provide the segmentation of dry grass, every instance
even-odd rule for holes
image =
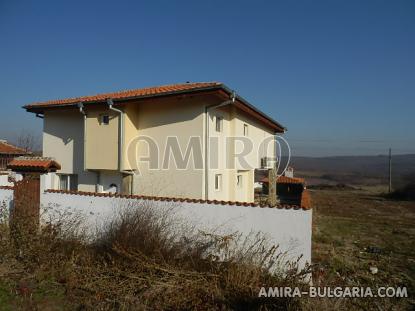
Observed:
[[[0,296],[0,309],[67,310],[131,310],[297,310],[300,306],[300,301],[294,298],[280,299],[269,299],[257,298],[261,286],[291,286],[300,282],[303,276],[294,264],[286,274],[270,273],[281,267],[281,258],[276,247],[269,247],[264,239],[258,235],[234,248],[235,236],[219,236],[188,230],[186,238],[177,239],[176,223],[168,214],[155,213],[151,206],[141,208],[126,209],[99,233],[99,240],[90,244],[78,229],[79,223],[76,219],[66,219],[45,228],[40,233],[19,238],[19,243],[11,243],[8,229],[4,222],[1,227]]]
[[[351,300],[321,299],[318,303],[314,300],[311,305],[322,304],[336,309],[399,310],[411,309],[414,305],[415,275],[415,252],[413,242],[415,238],[415,202],[387,200],[380,194],[379,189],[369,188],[358,190],[314,190],[312,194],[314,204],[313,217],[313,263],[316,265],[313,278],[316,285],[325,286],[367,286],[373,288],[381,286],[407,286],[410,299],[359,299]],[[377,267],[379,271],[376,275],[369,272],[370,267]]]
[[[413,202],[402,202],[388,200],[377,194],[378,190],[319,190],[313,191],[314,212],[313,261],[316,266],[313,272],[314,285],[325,286],[368,286],[375,288],[382,286],[407,286],[411,299],[368,299],[304,298],[270,299],[258,298],[259,289],[263,286],[294,286],[299,284],[301,277],[295,267],[286,275],[269,273],[269,269],[281,268],[281,258],[277,249],[270,247],[262,237],[256,235],[236,249],[233,243],[238,239],[238,235],[220,236],[183,229],[169,214],[156,214],[150,206],[132,210],[127,209],[101,231],[97,243],[89,243],[79,228],[79,218],[66,219],[17,244],[11,242],[6,214],[0,214],[0,310],[225,310],[404,310],[413,308],[415,254],[413,246],[415,235],[415,207]],[[373,265],[379,269],[378,274],[371,274],[369,269]]]

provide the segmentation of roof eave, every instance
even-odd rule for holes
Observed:
[[[184,90],[165,92],[158,94],[153,94],[134,96],[126,97],[117,99],[117,98],[112,99],[118,103],[138,99],[142,99],[154,97],[162,97],[167,96],[184,94],[201,92],[214,90],[221,89],[222,84],[218,84],[218,85],[206,87],[201,87],[188,90]],[[22,106],[22,108],[29,112],[35,113],[39,113],[45,109],[77,106],[80,101],[76,101],[78,102],[73,102],[69,103],[61,104],[40,105],[32,104]],[[87,101],[83,104],[98,104],[106,102],[106,100],[98,100],[96,101]]]
[[[230,95],[234,91],[222,83],[212,86],[202,87],[196,88],[189,90],[171,91],[158,94],[152,94],[136,96],[132,96],[118,99],[113,99],[118,103],[137,99],[141,99],[153,97],[160,97],[167,96],[202,92],[218,90],[222,90]],[[275,125],[278,130],[276,130],[276,133],[285,133],[288,129],[282,125],[278,122],[251,104],[245,99],[238,94],[235,98],[251,109]],[[79,101],[78,102],[74,102],[62,104],[58,104],[42,105],[36,106],[36,104],[26,105],[22,107],[28,112],[37,113],[43,113],[45,109],[61,108],[66,107],[72,107],[78,105]],[[105,100],[100,100],[96,101],[87,101],[83,103],[87,105],[92,104],[97,104],[105,102]]]
[[[276,125],[280,130],[281,131],[277,133],[285,133],[287,130],[287,128],[285,127],[262,111],[251,104],[247,100],[240,96],[241,95],[236,94],[236,99],[240,101],[251,109],[253,110],[268,120]],[[229,94],[231,94],[233,92],[230,88],[223,84],[222,85],[222,89],[228,93]]]

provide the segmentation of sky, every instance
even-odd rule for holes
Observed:
[[[385,154],[390,146],[395,154],[415,153],[415,1],[350,0],[304,1],[195,1],[112,1],[0,0],[0,138],[13,140],[23,131],[41,135],[43,121],[20,107],[33,102],[181,82],[220,81],[288,128],[285,137],[290,144],[294,156],[371,155]]]

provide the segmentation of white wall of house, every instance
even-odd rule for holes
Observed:
[[[122,176],[120,172],[116,171],[100,171],[100,179],[99,183],[102,188],[102,192],[120,192],[122,184]],[[116,191],[115,191],[114,187],[111,187],[111,185],[116,185]]]
[[[59,172],[61,174],[78,174],[78,190],[85,191],[95,191],[95,186],[97,178],[94,172],[84,171],[84,136],[83,132],[84,126],[83,115],[76,109],[67,110],[45,111],[44,117],[43,140],[43,156],[48,157],[53,157],[60,163],[62,168]],[[56,190],[59,184],[57,177],[53,184]]]

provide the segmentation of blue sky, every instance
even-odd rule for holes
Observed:
[[[346,0],[310,1],[98,1],[0,1],[0,136],[11,140],[22,130],[41,134],[42,121],[21,109],[22,105],[36,101],[94,94],[102,92],[189,81],[222,81],[289,129],[286,135],[295,155],[318,155],[382,154],[391,146],[395,153],[415,153],[415,1],[360,1]]]

